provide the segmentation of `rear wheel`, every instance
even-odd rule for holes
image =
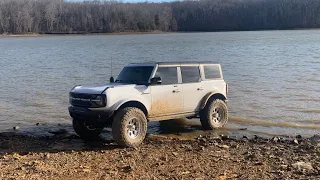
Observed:
[[[200,119],[202,126],[205,130],[211,130],[216,129],[222,127],[227,123],[228,119],[228,109],[226,104],[223,100],[217,99],[214,100],[209,102],[208,102],[204,109],[201,111],[200,115]]]
[[[103,129],[104,128],[91,127],[86,125],[84,121],[77,119],[73,118],[73,128],[74,130],[82,139],[87,140],[92,140],[98,138],[101,133]]]
[[[135,147],[141,144],[143,141],[146,135],[147,129],[147,120],[144,113],[139,109],[137,108],[132,107],[128,107],[118,111],[114,118],[113,124],[112,127],[112,134],[115,141],[118,145],[123,146],[131,147]]]

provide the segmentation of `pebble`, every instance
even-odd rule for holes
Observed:
[[[257,162],[253,165],[258,165],[256,166],[260,165],[263,165],[265,163],[261,161]]]
[[[230,139],[230,137],[225,135],[220,135],[220,137],[222,140],[226,140]]]
[[[180,174],[183,175],[190,174],[192,172],[188,171],[185,171]]]
[[[18,126],[14,126],[13,129],[15,130],[19,130],[21,128]]]
[[[43,156],[48,159],[50,158],[50,154],[48,153]]]
[[[182,144],[181,146],[182,148],[186,148],[188,150],[192,150],[193,149],[191,145],[186,144]]]
[[[19,154],[15,153],[12,155],[15,160],[17,160],[21,159],[21,156]]]
[[[161,157],[159,158],[163,161],[168,161],[168,156],[167,155],[163,157]]]
[[[288,169],[288,165],[280,165],[280,168],[283,170],[287,170]]]
[[[231,142],[231,147],[234,148],[238,148],[239,147],[238,143],[234,142]]]
[[[274,143],[275,141],[277,143],[279,140],[279,138],[275,137],[272,139]]]
[[[299,144],[298,140],[296,139],[294,139],[293,143],[294,141],[294,144]]]
[[[83,172],[89,173],[90,171],[90,169],[82,169]]]
[[[222,148],[229,149],[231,147],[227,145],[222,145]]]
[[[129,166],[125,166],[121,169],[125,172],[130,172],[135,170],[136,169],[135,165],[127,165]]]

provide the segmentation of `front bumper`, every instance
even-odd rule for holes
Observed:
[[[69,106],[69,113],[71,117],[77,120],[85,121],[88,124],[107,124],[111,122],[114,111],[106,111],[104,108],[103,110],[99,109],[90,109],[81,107]]]

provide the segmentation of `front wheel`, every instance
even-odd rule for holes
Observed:
[[[209,102],[208,102],[204,109],[200,112],[200,119],[202,126],[205,130],[211,130],[216,129],[222,127],[227,123],[228,119],[228,109],[226,104],[223,100],[217,99],[214,100]]]
[[[80,137],[81,138],[85,140],[92,140],[98,138],[101,133],[103,129],[104,128],[94,128],[86,125],[84,121],[73,118],[73,128],[74,130]]]
[[[112,127],[112,134],[115,141],[118,145],[122,146],[131,147],[135,147],[141,144],[143,141],[146,135],[147,129],[147,120],[144,113],[139,109],[133,107],[130,107],[119,110],[115,116],[114,119]]]

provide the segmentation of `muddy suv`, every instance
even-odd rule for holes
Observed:
[[[224,126],[227,122],[228,118],[228,109],[226,104],[227,98],[228,86],[223,78],[221,67],[219,64],[205,62],[201,63],[196,62],[192,63],[171,62],[169,63],[147,63],[129,64],[124,68],[114,82],[112,77],[109,84],[98,86],[77,86],[72,89],[69,95],[70,105],[69,112],[73,120],[73,127],[76,133],[83,139],[89,139],[96,138],[102,131],[105,126],[112,125],[112,134],[116,143],[123,146],[136,146],[142,143],[146,135],[148,122],[166,120],[186,117],[188,118],[199,117],[202,125],[204,129],[210,130]]]

